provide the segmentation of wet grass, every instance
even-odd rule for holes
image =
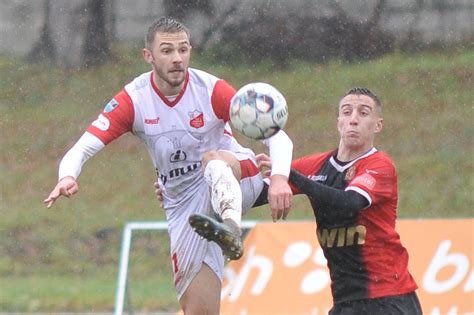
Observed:
[[[28,65],[18,59],[0,58],[0,162],[1,184],[0,207],[0,311],[92,311],[111,310],[113,306],[122,228],[126,222],[164,220],[164,215],[153,195],[154,171],[146,152],[137,139],[127,135],[114,142],[85,165],[80,181],[80,193],[71,199],[58,201],[54,208],[47,210],[41,203],[55,184],[59,159],[95,118],[110,98],[135,75],[148,70],[147,65],[140,60],[140,55],[130,51],[118,51],[108,64],[99,68],[79,71],[67,71],[46,65]],[[473,75],[474,53],[472,49],[458,49],[447,51],[408,55],[396,53],[377,60],[355,64],[333,62],[323,65],[295,62],[285,69],[276,70],[270,65],[254,68],[213,65],[198,57],[193,65],[225,78],[236,87],[252,81],[263,81],[278,86],[289,102],[290,117],[286,130],[295,143],[295,157],[334,148],[338,141],[335,125],[335,104],[342,93],[352,86],[368,86],[379,94],[384,104],[385,130],[378,140],[378,147],[392,156],[398,168],[400,198],[398,215],[402,218],[425,218],[472,217],[473,163]],[[149,232],[136,237],[131,265],[132,299],[137,310],[177,309],[170,273],[167,235]],[[290,219],[312,219],[312,212],[305,197],[296,197]],[[247,218],[265,220],[270,219],[268,207],[261,207],[251,212]],[[243,142],[258,151],[265,150],[262,146],[239,137]]]

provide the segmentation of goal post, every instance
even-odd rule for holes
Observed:
[[[163,221],[158,221],[154,222],[127,222],[122,233],[122,238],[120,254],[119,265],[115,303],[114,315],[122,315],[123,313],[127,288],[128,269],[132,246],[131,248],[133,233],[135,231],[160,231],[167,230],[168,226],[167,222]],[[252,229],[257,223],[258,221],[246,220],[241,223],[242,229]]]

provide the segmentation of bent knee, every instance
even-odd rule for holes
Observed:
[[[223,159],[218,151],[208,151],[203,154],[201,162],[205,166],[209,161],[219,159]]]

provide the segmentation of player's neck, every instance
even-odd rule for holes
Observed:
[[[373,149],[373,144],[368,145],[359,147],[350,147],[346,146],[341,143],[340,143],[337,154],[336,159],[342,162],[346,162],[351,161],[363,155],[368,152],[372,147]]]
[[[156,87],[164,96],[168,97],[172,97],[178,95],[181,91],[184,86],[185,82],[184,80],[180,85],[176,86],[174,86],[162,79],[154,72],[153,75],[153,81]]]

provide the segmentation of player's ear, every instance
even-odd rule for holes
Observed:
[[[339,133],[340,132],[342,131],[342,124],[339,118],[339,115],[336,119],[336,127]]]
[[[152,54],[150,50],[146,48],[143,48],[142,52],[143,54],[144,60],[148,63],[152,64],[153,60],[153,58]]]
[[[375,133],[380,133],[382,131],[383,127],[383,118],[379,118],[376,124],[375,129]]]

